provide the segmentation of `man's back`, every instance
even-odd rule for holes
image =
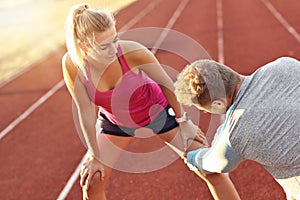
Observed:
[[[285,178],[293,176],[300,176],[300,81],[300,62],[291,58],[280,58],[273,62],[266,65],[259,69],[252,75],[247,77],[242,85],[235,101],[235,111],[233,115],[240,115],[241,112],[236,112],[238,110],[242,111],[242,115],[237,117],[239,118],[236,125],[233,128],[230,137],[230,141],[234,149],[245,159],[249,159],[254,160],[260,163],[276,178]]]

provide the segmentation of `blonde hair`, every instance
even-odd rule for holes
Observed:
[[[239,74],[226,66],[211,60],[198,60],[189,65],[188,64],[178,76],[177,80],[174,85],[175,87],[175,94],[177,97],[178,101],[186,105],[199,104],[202,106],[205,106],[217,99],[225,98],[233,94],[236,84],[240,81]]]
[[[87,4],[80,4],[73,6],[70,10],[69,14],[66,21],[66,45],[70,56],[73,62],[77,67],[81,68],[84,73],[86,71],[82,68],[83,64],[84,54],[79,46],[79,42],[88,47],[92,47],[95,43],[95,32],[103,32],[110,28],[110,27],[115,26],[115,20],[113,14],[106,10],[91,9]]]

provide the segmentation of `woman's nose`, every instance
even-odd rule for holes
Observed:
[[[110,44],[109,50],[109,54],[116,54],[117,52],[117,45],[113,44],[111,46]]]

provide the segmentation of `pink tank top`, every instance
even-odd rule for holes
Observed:
[[[122,126],[133,128],[145,126],[151,122],[168,104],[168,103],[158,84],[141,71],[137,74],[131,71],[122,53],[120,46],[118,46],[118,58],[122,69],[123,77],[119,84],[113,89],[103,92],[98,91],[92,83],[88,63],[86,62],[87,79],[85,83],[90,99],[99,107],[99,111],[103,114],[113,123]]]

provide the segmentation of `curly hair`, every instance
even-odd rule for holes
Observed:
[[[174,85],[175,87],[175,94],[177,97],[178,101],[186,105],[198,104],[202,106],[206,106],[216,99],[224,99],[233,93],[235,85],[239,82],[239,74],[226,66],[211,60],[203,59],[205,60],[198,60],[189,65],[188,64],[178,76],[177,80]]]

